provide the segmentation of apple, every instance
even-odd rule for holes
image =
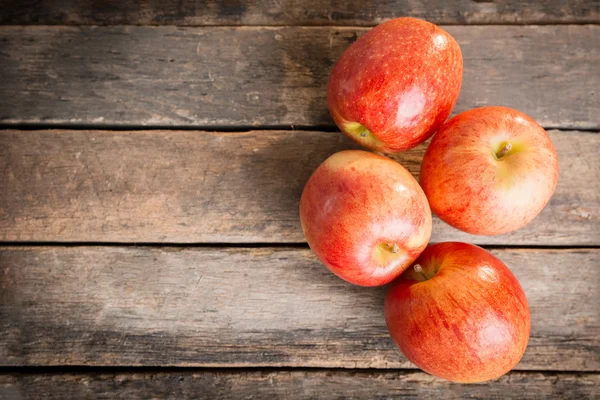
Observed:
[[[358,143],[372,150],[389,153],[407,150],[428,139],[448,117],[458,97],[462,81],[463,62],[460,47],[451,35],[434,24],[414,18],[397,18],[381,24],[362,36],[345,51],[333,69],[327,86],[327,102],[333,119],[342,132]]]
[[[530,315],[526,297],[518,281],[503,262],[484,249],[470,244],[453,242],[430,245],[416,261],[413,267],[404,272],[393,284],[385,297],[385,319],[391,336],[409,360],[427,373],[452,381],[466,383],[480,382],[497,378],[508,372],[519,362],[527,346],[530,330]]]
[[[300,202],[300,219],[308,244],[323,264],[339,277],[351,283],[364,286],[376,286],[386,284],[401,274],[427,246],[432,231],[432,217],[425,195],[415,179],[403,166],[385,156],[358,150],[346,150],[332,155],[319,166],[309,179],[303,191]]]
[[[558,176],[558,158],[552,143],[545,130],[531,118],[516,110],[504,107],[482,107],[461,113],[443,125],[433,138],[426,152],[421,166],[420,183],[429,201],[432,211],[444,221],[456,228],[472,234],[491,235],[506,233],[521,228],[535,218],[549,201],[556,187]]]

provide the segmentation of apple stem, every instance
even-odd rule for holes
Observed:
[[[496,154],[496,156],[499,160],[501,158],[509,152],[512,148],[512,143],[509,142],[505,144],[504,145]]]
[[[400,250],[399,246],[395,243],[387,243],[386,246],[387,246],[389,251],[395,254],[399,252]]]
[[[421,274],[425,280],[431,279],[426,275],[426,274],[424,270],[420,264],[415,264],[414,269],[417,273]]]

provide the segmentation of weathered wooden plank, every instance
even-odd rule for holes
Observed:
[[[412,16],[444,24],[521,24],[600,23],[600,5],[598,1],[571,0],[567,2],[556,0],[548,0],[532,2],[523,0],[513,1],[504,0],[488,1],[460,0],[456,1],[441,0],[429,1],[419,0],[410,2],[397,0],[381,2],[370,0],[365,1],[353,0],[341,2],[332,0],[283,0],[277,1],[265,0],[235,1],[227,0],[207,1],[179,0],[113,1],[42,0],[20,2],[10,0],[0,0],[0,24],[134,25],[177,25],[181,26],[220,25],[360,25],[369,26],[397,16]]]
[[[330,371],[237,371],[201,371],[105,373],[5,374],[0,375],[0,400],[24,399],[48,400],[109,398],[114,399],[205,399],[236,400],[241,398],[281,400],[306,399],[367,399],[371,400],[396,399],[457,399],[474,398],[497,399],[545,399],[549,400],[592,399],[599,395],[600,375],[587,373],[560,373],[512,372],[496,381],[479,384],[457,384],[434,378],[422,372]]]
[[[0,26],[0,123],[117,125],[122,126],[183,126],[194,127],[318,125],[333,126],[326,104],[326,83],[333,64],[356,37],[367,30],[361,28],[295,27],[188,28],[168,27],[36,27]],[[600,26],[588,25],[563,26],[452,26],[447,28],[457,39],[463,49],[465,69],[462,92],[455,110],[459,112],[476,106],[489,105],[504,105],[519,109],[535,118],[547,128],[596,129],[600,126],[600,96],[596,93],[600,80],[597,68],[600,63]]]
[[[309,176],[324,159],[338,150],[357,147],[338,132],[270,131],[238,133],[223,133],[176,131],[21,131],[7,130],[0,133],[0,240],[9,241],[214,243],[285,242],[305,242],[298,217],[299,197]],[[550,135],[559,153],[560,175],[557,190],[549,205],[532,223],[511,234],[490,237],[467,235],[435,219],[432,241],[460,240],[483,244],[562,245],[600,245],[600,183],[596,177],[600,167],[600,135],[588,132],[551,131]],[[426,146],[422,145],[395,157],[417,177]]]
[[[255,366],[395,368],[413,367],[396,348],[387,332],[383,315],[384,288],[361,288],[346,283],[329,273],[315,258],[309,249],[263,248],[246,249],[119,247],[2,247],[0,253],[0,366],[86,365],[93,366],[195,366],[232,367]],[[600,312],[596,306],[600,285],[596,270],[600,263],[600,249],[573,249],[569,250],[493,250],[519,277],[528,297],[532,318],[532,331],[529,346],[518,369],[584,371],[600,371]]]

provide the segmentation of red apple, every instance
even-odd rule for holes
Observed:
[[[464,112],[454,117],[443,126],[434,137],[426,152],[421,167],[420,182],[429,201],[432,211],[444,221],[456,228],[473,234],[492,235],[505,233],[519,229],[535,218],[549,201],[556,187],[558,176],[558,159],[551,141],[544,129],[532,119],[520,112],[506,107],[483,107]]]
[[[331,115],[342,132],[361,145],[374,150],[391,153],[406,150],[415,146],[429,138],[449,116],[458,97],[462,81],[463,61],[459,46],[452,36],[434,24],[414,18],[399,18],[382,23],[361,37],[346,50],[335,66],[329,79],[327,91],[327,99]]]
[[[431,245],[420,256],[413,267],[407,270],[391,287],[385,299],[385,318],[391,336],[409,360],[425,371],[433,375],[456,382],[480,382],[497,378],[508,372],[519,362],[527,346],[530,330],[530,315],[526,297],[518,281],[505,264],[486,250],[470,244],[450,242]]]
[[[431,235],[432,219],[427,200],[418,183],[406,169],[396,162],[384,156],[357,150],[338,152],[327,159],[318,167],[306,184],[300,202],[300,216],[303,230],[309,245],[321,261],[335,274],[346,281],[363,286],[378,286],[389,282],[401,274],[418,256],[425,248]]]

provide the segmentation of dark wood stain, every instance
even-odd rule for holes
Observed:
[[[434,378],[422,372],[340,371],[230,371],[133,372],[127,373],[64,373],[35,375],[14,373],[0,375],[0,399],[91,399],[102,398],[121,399],[146,398],[175,399],[214,399],[231,400],[243,398],[285,400],[323,399],[340,398],[351,400],[366,399],[372,400],[397,399],[421,399],[426,400],[475,398],[498,399],[543,399],[554,400],[595,398],[600,381],[600,375],[585,373],[560,373],[512,372],[496,381],[479,384],[462,385]]]
[[[248,5],[246,1],[234,0],[224,0],[215,2],[218,8],[218,18],[229,19],[238,19],[244,16],[248,9]]]
[[[337,0],[251,0],[247,1],[231,0],[202,1],[186,0],[155,0],[133,1],[101,0],[30,0],[26,1],[0,0],[0,24],[84,25],[218,25],[355,25],[370,26],[391,18],[409,16],[425,19],[440,24],[546,24],[569,23],[600,23],[600,5],[598,1],[573,0],[566,2],[558,0],[531,1],[521,0],[514,1],[502,0],[456,0],[413,1]]]

